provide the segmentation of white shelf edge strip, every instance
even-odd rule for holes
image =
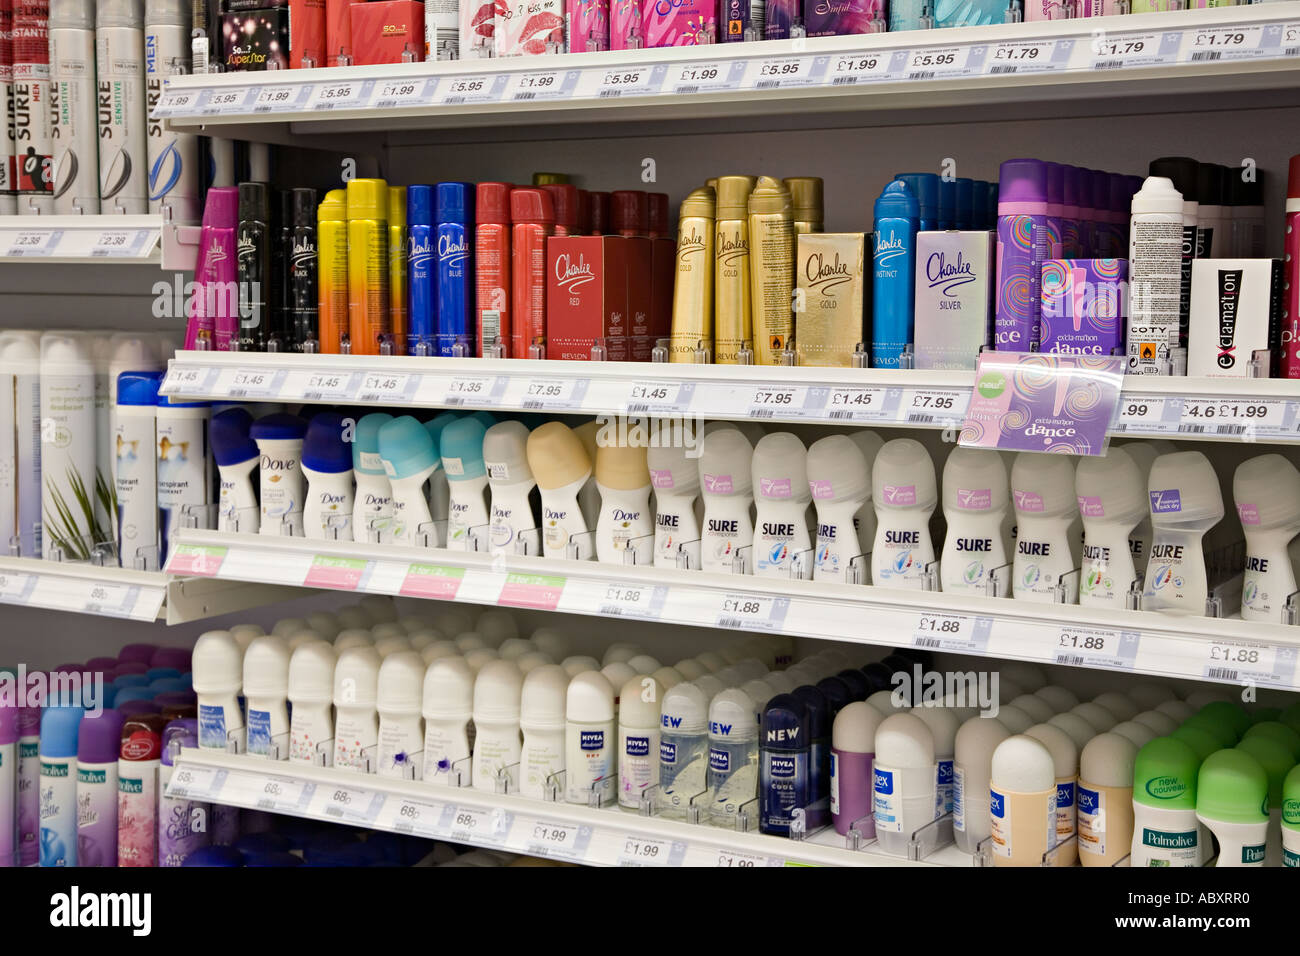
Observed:
[[[75,563],[16,558],[0,558],[0,603],[123,618],[140,621],[158,620],[168,589],[168,576],[160,572],[143,572]]]
[[[178,758],[168,791],[169,795],[468,844],[591,865],[616,866],[718,866],[751,867],[795,865],[970,865],[971,858],[948,846],[918,864],[867,849],[850,851],[833,830],[804,841],[635,815],[612,807],[599,809],[493,793],[265,760],[258,757],[185,749]]]
[[[151,261],[156,260],[163,224],[158,216],[13,216],[0,218],[0,261],[101,262],[134,261]]]
[[[847,585],[527,557],[496,558],[481,553],[183,530],[167,566],[172,573],[400,596],[419,597],[694,626],[722,628],[890,646],[911,646],[991,658],[1006,658],[1198,680],[1253,684],[1287,690],[1300,689],[1297,672],[1300,629],[1232,620],[1039,604],[1023,601]]]

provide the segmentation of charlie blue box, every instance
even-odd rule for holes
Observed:
[[[1043,263],[1041,274],[1041,315],[1039,351],[1047,353],[1106,356],[1117,353],[1123,346],[1123,334],[1127,324],[1129,291],[1128,280],[1128,260],[1113,258],[1095,259],[1049,259]]]

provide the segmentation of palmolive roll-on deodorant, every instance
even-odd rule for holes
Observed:
[[[1219,853],[1214,865],[1225,867],[1264,866],[1266,845],[1269,821],[1268,774],[1255,757],[1241,750],[1225,749],[1211,754],[1202,762],[1197,778],[1196,813],[1198,820],[1211,831],[1218,843]]]
[[[904,438],[887,442],[877,454],[872,471],[873,500],[878,522],[872,553],[872,582],[879,586],[914,589],[923,589],[926,570],[935,558],[929,527],[929,519],[937,503],[937,491],[934,465],[928,452],[918,441]]]
[[[943,470],[943,510],[948,526],[941,557],[941,578],[943,591],[983,594],[996,569],[1002,568],[1009,563],[1002,531],[1010,506],[1008,475],[1002,457],[995,451],[958,447],[950,453]]]
[[[1205,615],[1208,587],[1203,536],[1224,517],[1224,508],[1217,474],[1207,458],[1201,452],[1187,451],[1160,456],[1152,466],[1148,487],[1153,535],[1143,594],[1142,609],[1175,614]]]
[[[811,554],[811,544],[806,521],[806,512],[811,499],[806,470],[806,449],[798,437],[788,432],[775,432],[764,436],[754,449],[751,464],[755,506],[753,573],[760,576],[778,577],[805,576],[812,570],[808,565]]]
[[[1246,554],[1241,606],[1242,620],[1285,623],[1284,613],[1287,597],[1298,589],[1296,569],[1300,554],[1300,473],[1290,461],[1277,453],[1254,457],[1239,465],[1234,475],[1233,496],[1246,539]]]
[[[1300,763],[1289,771],[1283,783],[1282,832],[1283,867],[1300,867]]]
[[[1266,736],[1255,736],[1242,739],[1234,749],[1244,752],[1255,758],[1264,769],[1268,779],[1268,812],[1269,820],[1266,833],[1264,866],[1269,867],[1282,866],[1281,822],[1284,778],[1296,762],[1292,750],[1281,742]]]
[[[1196,815],[1197,779],[1201,760],[1188,744],[1174,737],[1158,737],[1143,745],[1135,759],[1133,804],[1134,820],[1130,865],[1134,867],[1169,866],[1195,867],[1204,865],[1209,850]]]
[[[858,515],[871,500],[872,491],[870,470],[860,447],[847,435],[831,435],[814,442],[807,450],[806,466],[808,485],[817,514],[813,579],[844,583],[866,583],[868,570],[858,533]]]

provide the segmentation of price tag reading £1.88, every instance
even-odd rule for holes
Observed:
[[[718,601],[715,626],[744,630],[756,630],[779,631],[783,629],[784,621],[789,609],[789,598],[754,594],[727,592]]]

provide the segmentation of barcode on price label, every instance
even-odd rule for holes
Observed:
[[[562,823],[538,819],[534,822],[525,836],[529,852],[535,855],[549,857],[553,856],[576,861],[584,859],[591,834],[591,827],[569,823]]]
[[[509,834],[513,819],[513,815],[498,808],[494,810],[480,807],[447,805],[443,808],[439,829],[452,840],[480,845],[484,843],[497,844],[503,842]]]
[[[599,606],[599,614],[607,616],[617,616],[651,620],[657,620],[661,615],[667,596],[667,586],[631,585],[612,584],[605,587],[604,595]]]
[[[174,770],[165,792],[168,797],[175,797],[206,800],[214,799],[221,795],[227,775],[226,771],[215,768],[187,765],[182,764]]]
[[[720,849],[717,854],[714,866],[719,867],[746,868],[763,867],[774,865],[770,858],[756,854],[740,852],[728,849]]]
[[[405,797],[392,796],[386,803],[378,822],[381,828],[393,830],[400,833],[417,833],[423,835],[441,835],[440,824],[445,807],[441,804]]]
[[[419,385],[420,375],[411,373],[367,372],[363,375],[357,396],[359,401],[366,402],[403,404],[410,401]]]

